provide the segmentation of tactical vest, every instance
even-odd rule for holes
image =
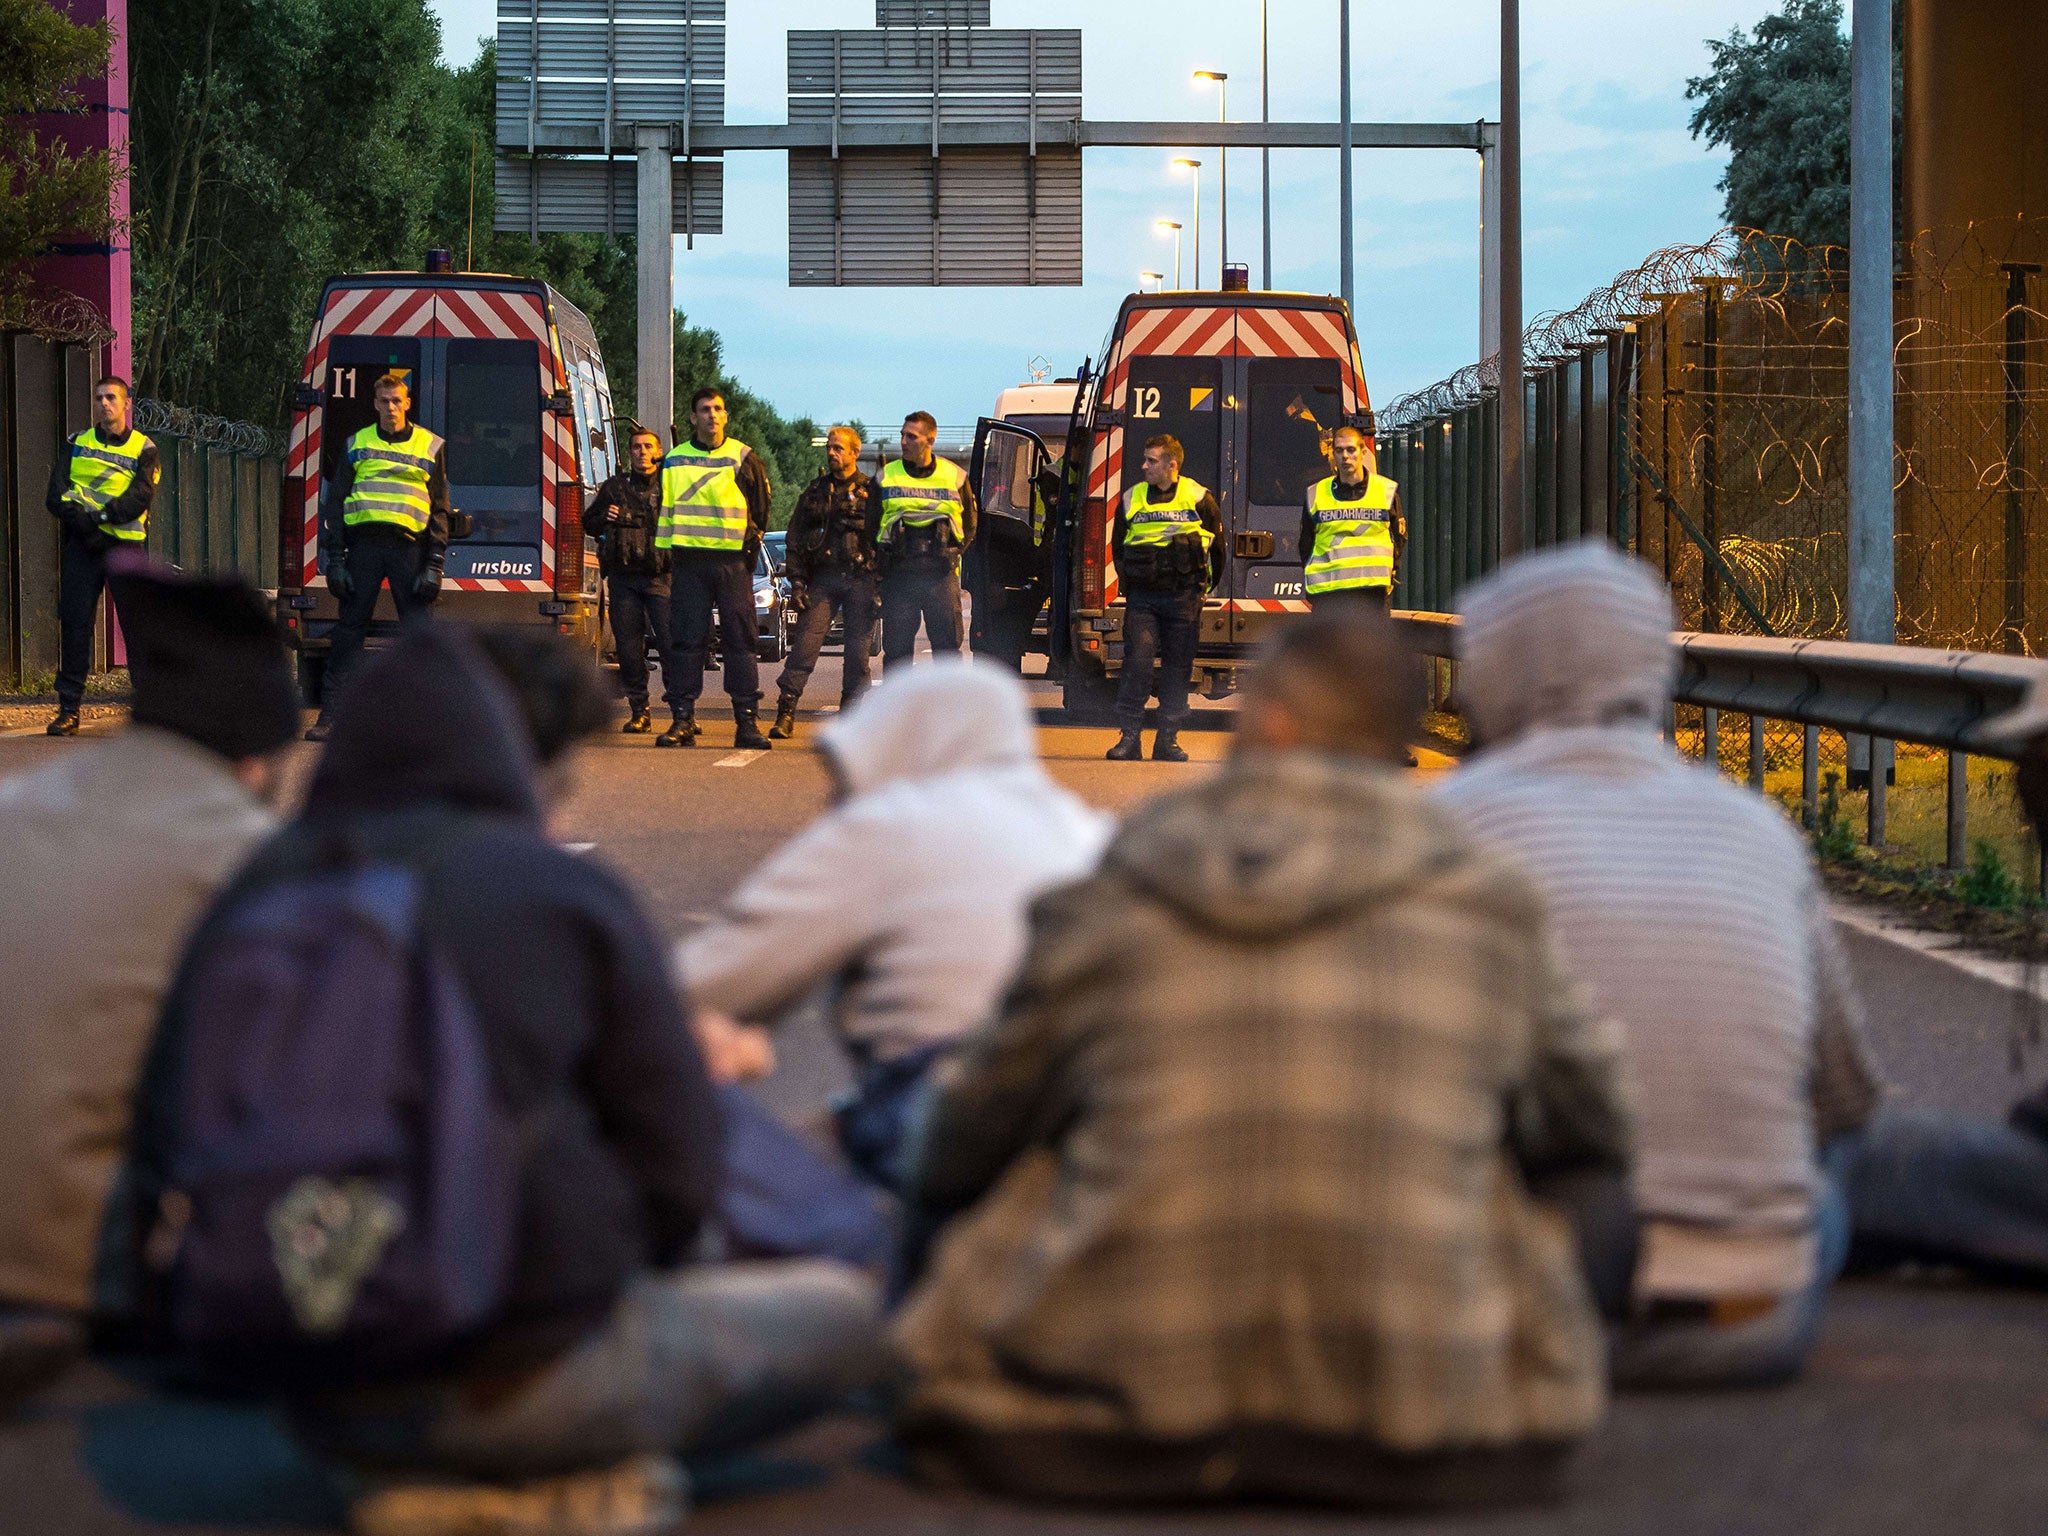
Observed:
[[[351,526],[375,523],[392,524],[416,535],[426,530],[432,509],[428,486],[444,441],[417,423],[410,426],[405,437],[396,442],[387,441],[374,423],[352,435],[346,455],[355,477],[343,504],[343,524]]]
[[[728,436],[717,449],[705,450],[686,437],[663,460],[663,508],[656,542],[658,547],[716,552],[738,552],[744,550],[751,525],[747,500],[738,482],[738,471],[752,449]]]
[[[1192,536],[1198,539],[1205,556],[1213,540],[1213,533],[1201,520],[1198,508],[1206,489],[1188,477],[1181,476],[1172,495],[1158,501],[1152,500],[1154,493],[1149,484],[1141,481],[1130,490],[1126,517],[1125,546],[1170,546],[1177,538]]]
[[[1392,519],[1397,482],[1375,473],[1370,475],[1362,499],[1345,502],[1334,497],[1335,477],[1327,477],[1315,485],[1309,511],[1315,526],[1314,542],[1304,567],[1304,590],[1311,596],[1348,589],[1392,589],[1395,571]]]
[[[101,436],[96,427],[74,435],[66,499],[83,506],[96,515],[130,489],[140,469],[141,454],[151,446],[151,439],[132,429],[119,445]],[[119,540],[138,542],[146,538],[147,513],[129,522],[103,525],[104,532]]]
[[[923,478],[912,476],[901,458],[886,463],[879,478],[882,509],[879,538],[884,545],[895,543],[900,526],[931,527],[950,523],[955,543],[965,544],[963,490],[967,479],[964,471],[946,459],[937,458],[929,475]]]

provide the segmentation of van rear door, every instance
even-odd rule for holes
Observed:
[[[1289,356],[1239,358],[1234,393],[1241,406],[1234,415],[1243,510],[1233,531],[1234,561],[1227,590],[1239,601],[1233,611],[1233,640],[1256,640],[1261,613],[1290,610],[1304,605],[1303,576],[1304,551],[1298,546],[1301,515],[1307,489],[1330,472],[1324,448],[1328,433],[1344,422],[1342,365],[1336,357]]]
[[[448,577],[540,581],[543,575],[542,371],[549,365],[535,339],[449,338],[428,343],[437,354],[432,420],[446,441],[450,502],[472,515],[473,533],[449,549],[446,569]]]
[[[425,393],[422,377],[422,339],[416,336],[338,335],[328,342],[323,400],[320,475],[323,488],[330,484],[355,433],[375,423],[374,386],[379,377],[394,369],[405,374],[416,410]],[[321,574],[326,574],[324,542],[317,556]]]

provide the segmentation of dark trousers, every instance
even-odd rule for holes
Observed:
[[[1391,590],[1385,587],[1357,588],[1345,588],[1310,596],[1308,600],[1312,611],[1319,607],[1338,607],[1350,603],[1363,603],[1375,606],[1384,612],[1390,610]]]
[[[424,557],[418,538],[400,529],[372,525],[354,529],[347,535],[346,567],[354,583],[352,597],[342,605],[332,635],[322,714],[329,715],[332,701],[358,661],[371,628],[380,589],[388,580],[400,622],[427,613],[429,606],[413,596],[413,587]]]
[[[676,552],[670,579],[671,595],[670,628],[675,647],[672,681],[664,681],[669,701],[676,709],[691,709],[702,692],[704,667],[714,610],[721,626],[725,690],[735,707],[757,707],[761,696],[756,650],[756,624],[752,580],[753,562],[742,553],[688,554]],[[665,680],[672,675],[664,657]]]
[[[636,714],[646,708],[650,691],[646,641],[650,623],[660,652],[664,697],[673,709],[679,707],[678,667],[674,659],[670,618],[671,597],[669,577],[618,573],[606,576],[607,596],[623,694]]]
[[[81,704],[92,659],[94,635],[99,600],[106,583],[106,557],[110,550],[92,547],[84,537],[67,527],[62,534],[60,587],[59,592],[60,662],[55,683],[60,712],[76,712]]]
[[[1161,729],[1179,730],[1189,718],[1189,696],[1204,594],[1197,591],[1180,593],[1156,592],[1126,592],[1123,629],[1124,658],[1114,713],[1119,727],[1136,730],[1142,722],[1147,699],[1154,689],[1154,663],[1157,658],[1158,723]]]
[[[882,578],[881,589],[885,672],[910,662],[921,622],[935,656],[959,653],[962,641],[960,585],[957,564],[912,566],[891,571]]]
[[[867,689],[870,678],[870,651],[875,602],[875,576],[869,571],[834,569],[816,573],[806,585],[808,601],[798,621],[791,652],[777,683],[781,700],[793,705],[800,700],[820,654],[834,613],[842,617],[844,640],[840,707],[850,707]]]

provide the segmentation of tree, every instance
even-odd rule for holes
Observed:
[[[0,125],[0,324],[19,324],[24,318],[34,264],[62,237],[103,242],[112,235],[112,157],[104,150],[72,154],[36,115],[74,111],[80,103],[79,81],[106,76],[110,61],[110,38],[105,23],[77,26],[43,0],[0,0]]]
[[[822,466],[822,450],[814,444],[823,429],[808,416],[789,420],[726,373],[722,365],[722,343],[716,331],[691,325],[679,311],[675,318],[674,349],[677,416],[686,416],[690,396],[701,386],[717,387],[726,395],[729,434],[765,456],[774,493],[774,526],[786,526],[798,494]]]
[[[1764,17],[1749,35],[1735,28],[1724,41],[1709,41],[1713,65],[1706,75],[1687,80],[1687,98],[1702,102],[1690,120],[1691,133],[1731,152],[1727,169],[1717,185],[1725,193],[1724,216],[1728,223],[1795,238],[1808,245],[1847,244],[1849,227],[1850,50],[1842,28],[1841,0],[1786,0],[1782,12]]]

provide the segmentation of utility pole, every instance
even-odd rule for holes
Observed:
[[[1340,0],[1340,120],[1339,143],[1340,165],[1340,293],[1348,312],[1353,308],[1353,230],[1350,0]]]
[[[1270,155],[1270,147],[1261,147],[1262,197],[1262,243],[1261,288],[1271,290]],[[1270,122],[1268,50],[1268,0],[1261,0],[1260,10],[1261,84],[1261,124]]]
[[[1499,160],[1499,365],[1498,425],[1499,507],[1498,552],[1503,563],[1521,552],[1523,543],[1524,425],[1522,282],[1522,249],[1518,0],[1502,0]]]
[[[1851,212],[1848,426],[1849,532],[1848,632],[1851,640],[1890,644],[1895,636],[1893,463],[1894,459],[1892,133],[1892,33],[1890,0],[1854,0],[1852,21]]]
[[[672,157],[669,126],[641,124],[635,129],[638,164],[637,209],[637,420],[663,433],[666,442],[674,429],[673,394],[673,280]]]

